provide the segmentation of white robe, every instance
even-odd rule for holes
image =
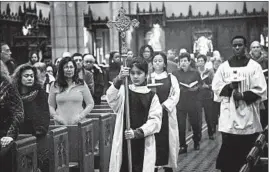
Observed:
[[[115,113],[117,114],[115,128],[113,137],[109,168],[109,172],[119,172],[121,167],[122,162],[122,158],[123,132],[123,118],[124,112],[125,92],[123,84],[118,91],[113,84],[112,84],[107,91],[107,99],[108,103]],[[144,155],[143,168],[143,172],[154,172],[154,170],[156,159],[156,149],[155,138],[154,133],[158,133],[161,129],[162,117],[162,108],[160,104],[158,96],[154,94],[151,104],[150,108],[147,122],[140,127],[143,130],[145,138],[145,146]],[[128,86],[132,91],[140,93],[148,93],[150,90],[145,86],[137,87],[133,85]]]
[[[230,67],[228,61],[221,64],[216,73],[212,82],[212,89],[217,97],[216,98],[220,100],[221,104],[219,122],[219,131],[227,133],[236,134],[240,134],[244,135],[251,134],[262,131],[262,127],[260,121],[260,115],[259,108],[260,102],[267,99],[267,86],[261,66],[256,62],[254,60],[250,59],[247,66],[241,67]],[[239,85],[238,91],[242,93],[246,91],[251,91],[262,98],[249,105],[247,105],[245,101],[240,100],[238,109],[235,106],[233,96],[229,97],[219,96],[224,86],[231,83],[231,77],[233,77],[233,70],[237,70],[238,75],[246,79],[240,82]]]
[[[174,75],[170,74],[169,74],[171,78],[171,86],[169,95],[167,99],[163,103],[163,104],[166,108],[168,112],[169,130],[169,158],[167,167],[170,167],[174,169],[174,172],[177,168],[177,164],[179,148],[179,133],[178,128],[177,113],[176,106],[179,100],[180,95],[180,91],[178,81]],[[167,71],[160,74],[155,73],[155,72],[151,74],[154,78],[158,80],[163,79],[168,77]]]

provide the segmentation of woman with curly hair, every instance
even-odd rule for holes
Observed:
[[[47,101],[47,96],[45,90],[43,89],[39,79],[37,69],[33,66],[28,64],[24,64],[19,66],[15,70],[13,76],[12,74],[13,80],[13,84],[17,87],[23,102],[24,111],[25,115],[24,117],[24,121],[21,125],[20,129],[20,133],[25,134],[31,134],[37,137],[37,142],[43,138],[47,134],[50,120],[49,107]],[[47,157],[48,149],[38,149],[38,167],[41,171],[45,171],[45,167],[47,167],[44,162],[48,163],[48,155]]]
[[[49,97],[48,102],[51,116],[54,118],[57,124],[70,125],[75,124],[84,119],[86,115],[90,113],[94,106],[94,102],[91,94],[89,89],[87,85],[83,80],[78,77],[78,72],[76,64],[74,60],[70,57],[66,57],[61,60],[59,65],[58,74],[56,80],[52,85],[50,89]],[[83,108],[83,104],[87,105]]]
[[[22,123],[24,118],[22,101],[19,94],[17,90],[11,83],[11,79],[10,79],[8,70],[3,61],[0,60],[0,115],[0,166],[1,171],[12,171],[12,159],[11,148],[19,133],[20,123]]]

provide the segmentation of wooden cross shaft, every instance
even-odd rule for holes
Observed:
[[[117,16],[115,21],[108,21],[107,25],[109,28],[113,28],[115,25],[115,28],[119,31],[121,39],[121,57],[125,57],[124,60],[124,66],[126,66],[127,49],[126,40],[125,42],[126,34],[126,30],[127,32],[130,28],[130,26],[137,27],[139,26],[139,22],[136,19],[130,20],[130,18],[124,14],[126,14],[126,13],[125,9],[122,6],[119,11],[119,15]],[[125,105],[126,125],[126,129],[129,130],[130,128],[130,117],[129,98],[129,88],[128,79],[126,76],[124,85],[125,87]],[[131,145],[131,141],[129,140],[127,140],[127,146],[128,162],[128,166],[129,172],[132,172],[132,158]]]

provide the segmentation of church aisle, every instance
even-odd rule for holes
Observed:
[[[178,166],[177,172],[215,172],[215,166],[217,155],[218,155],[221,144],[221,134],[217,132],[216,139],[214,140],[210,140],[205,132],[204,131],[203,136],[203,137],[200,143],[200,150],[198,151],[194,151],[193,146],[193,142],[191,142],[188,146],[188,150],[187,154],[183,154],[179,155]]]

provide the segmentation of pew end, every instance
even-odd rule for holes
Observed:
[[[24,135],[19,135],[17,140],[13,144],[11,149],[12,155],[13,172],[23,172],[36,171],[37,169],[37,148],[36,137],[33,136],[28,134],[22,134]]]

